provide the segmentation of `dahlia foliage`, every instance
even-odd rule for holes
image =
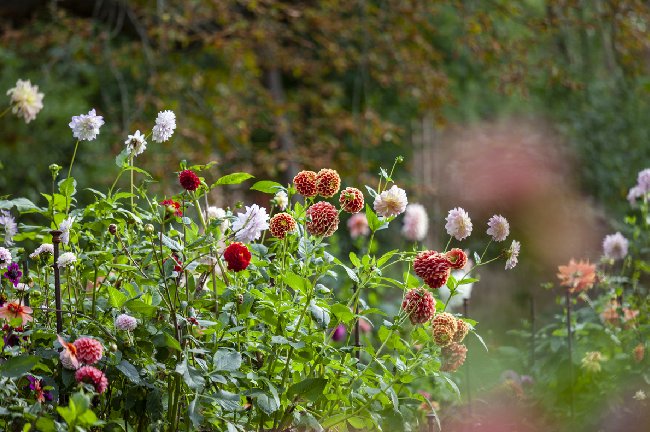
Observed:
[[[407,193],[383,169],[378,188],[349,184],[331,167],[299,172],[290,185],[260,180],[250,187],[269,199],[248,204],[210,205],[220,189],[245,184],[253,177],[245,172],[216,176],[217,166],[183,164],[158,180],[170,194],[153,197],[146,188],[153,176],[134,162],[145,165],[156,143],[175,139],[176,113],[163,110],[148,131],[128,134],[117,160],[116,180],[107,191],[80,184],[71,176],[75,154],[85,149],[78,141],[99,139],[104,120],[94,109],[72,118],[70,127],[77,144],[65,177],[60,178],[61,167],[51,166],[56,189],[37,203],[15,195],[0,202],[5,230],[0,230],[0,266],[2,270],[0,304],[4,346],[0,355],[1,377],[0,427],[4,430],[226,430],[230,431],[271,430],[417,430],[422,419],[423,391],[435,393],[441,401],[459,389],[454,374],[469,354],[463,342],[477,322],[447,311],[448,301],[477,280],[477,270],[493,260],[513,259],[507,249],[493,245],[494,257],[484,259],[488,248],[470,262],[462,241],[473,232],[468,212],[456,207],[447,218],[448,246],[424,244],[429,228],[441,228],[441,221],[429,221],[424,205],[408,204]],[[17,114],[32,122],[43,96],[25,83],[10,94]],[[397,227],[414,247],[405,251],[383,251],[382,242],[391,240],[389,226],[406,211]],[[507,234],[507,221],[502,218],[489,228],[501,242]],[[437,289],[445,285],[449,293],[443,302]]]

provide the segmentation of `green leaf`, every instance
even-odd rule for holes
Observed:
[[[35,426],[38,431],[45,432],[55,432],[56,430],[55,421],[50,418],[44,417],[40,417],[36,422]]]
[[[292,399],[294,398],[303,399],[314,402],[321,397],[327,384],[327,379],[323,378],[308,378],[300,382],[292,385],[288,390],[288,396]]]
[[[260,391],[257,391],[250,394],[255,400],[256,405],[265,413],[269,415],[273,413],[278,410],[279,406],[276,402],[274,398],[265,393]]]
[[[205,384],[205,380],[200,371],[194,367],[188,364],[188,359],[185,355],[183,359],[176,367],[176,372],[182,375],[186,384],[188,385],[188,387],[194,390],[201,390]]]
[[[178,351],[182,350],[180,345],[178,341],[173,337],[167,333],[163,332],[154,336],[152,340],[154,346],[159,347],[166,347],[171,348]]]
[[[310,304],[309,309],[314,319],[321,328],[325,329],[329,325],[330,319],[329,313],[323,308],[317,305],[313,299]]]
[[[121,308],[128,299],[126,295],[115,288],[111,286],[108,287],[109,302],[110,306],[116,308]]]
[[[361,265],[361,263],[358,258],[356,254],[352,251],[349,253],[349,257],[352,264],[356,267],[360,267]]]
[[[16,199],[5,201],[0,201],[0,209],[10,209],[15,206],[17,210],[21,213],[30,213],[43,211],[31,201],[25,198],[16,198]]]
[[[127,302],[123,305],[127,308],[132,312],[141,314],[147,317],[150,317],[154,315],[158,309],[157,307],[150,304],[148,304],[143,301],[138,299],[134,299]]]
[[[28,372],[39,362],[40,358],[37,356],[17,356],[9,359],[3,364],[0,367],[0,375],[10,378],[15,378],[19,377]]]
[[[353,281],[357,283],[361,282],[360,281],[355,271],[352,269],[341,263],[338,264],[346,271],[346,272],[349,278]]]
[[[460,280],[457,285],[461,285],[474,283],[479,281],[479,279],[473,278],[467,278]]]
[[[479,334],[473,331],[471,333],[475,335],[488,353],[488,348],[483,339]]]
[[[65,197],[73,197],[76,193],[76,185],[77,185],[76,181],[73,177],[69,177],[62,180],[58,183],[58,188],[60,193]]]
[[[115,163],[117,167],[122,168],[126,167],[127,165],[127,161],[129,157],[129,153],[127,149],[125,147],[115,158]]]
[[[236,173],[229,174],[220,178],[214,183],[209,187],[212,188],[218,185],[228,185],[239,184],[249,179],[255,177],[250,174],[242,172],[238,172]]]
[[[311,287],[311,282],[307,279],[295,274],[291,272],[287,272],[283,277],[284,282],[295,291],[302,292],[300,293],[306,294]]]
[[[259,181],[254,184],[249,190],[254,190],[270,194],[274,194],[284,187],[280,184],[273,181],[263,180],[265,181]]]
[[[219,390],[217,393],[213,394],[214,400],[226,411],[237,411],[240,407],[240,398],[239,394],[231,393],[227,391],[223,390]]]
[[[213,366],[216,371],[234,371],[238,370],[241,366],[242,360],[242,355],[238,352],[225,349],[220,349],[214,354],[213,361]]]
[[[347,323],[351,322],[354,318],[354,314],[353,314],[348,306],[338,303],[333,305],[332,305],[330,309],[333,314],[343,323]]]
[[[132,364],[125,360],[123,360],[115,367],[120,371],[132,382],[136,384],[142,384],[142,380],[138,371]]]
[[[457,384],[446,375],[442,374],[444,375],[441,375],[447,383],[450,388],[454,391],[460,401],[461,397],[461,394]]]

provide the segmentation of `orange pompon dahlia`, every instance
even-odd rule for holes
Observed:
[[[442,355],[442,364],[440,370],[447,372],[453,372],[462,366],[466,359],[467,349],[464,345],[454,342],[448,346],[443,348],[441,353]]]
[[[294,218],[287,213],[278,213],[270,219],[269,224],[269,228],[273,236],[280,239],[284,239],[288,233],[295,231],[296,227],[296,222]]]
[[[402,307],[409,316],[412,324],[421,324],[430,320],[433,316],[435,312],[435,306],[436,302],[431,293],[427,290],[423,288],[417,288],[409,291],[403,300]]]
[[[28,321],[33,321],[33,317],[31,315],[33,311],[30,307],[23,305],[20,301],[6,302],[0,309],[0,318],[3,318],[8,321],[18,318],[22,320],[23,327]]]
[[[341,181],[340,177],[337,171],[330,169],[322,169],[317,173],[316,182],[316,186],[317,194],[327,198],[334,196],[340,189]]]
[[[445,255],[434,251],[423,251],[418,254],[414,261],[414,270],[417,276],[423,279],[428,286],[435,289],[439,288],[446,283],[451,272],[451,264]]]
[[[332,235],[337,230],[339,222],[338,210],[331,204],[325,201],[321,201],[309,207],[306,212],[307,216],[306,228],[311,235],[322,237],[327,237]]]
[[[468,257],[462,249],[457,248],[453,248],[445,254],[446,257],[450,263],[451,269],[460,269],[464,268],[467,263]]]
[[[226,248],[223,255],[225,260],[227,263],[227,269],[232,270],[236,272],[242,271],[246,269],[250,263],[251,258],[251,254],[247,247],[243,243],[237,242],[233,242]]]
[[[470,328],[469,324],[464,321],[461,319],[457,319],[457,330],[453,338],[453,342],[460,343],[462,342],[469,332]]]
[[[293,182],[295,186],[297,191],[302,195],[306,197],[313,197],[317,195],[316,181],[317,175],[314,171],[301,171],[294,177]]]
[[[349,187],[341,191],[339,200],[342,210],[352,214],[358,213],[363,209],[364,205],[364,198],[362,193],[358,188]]]
[[[452,343],[455,335],[458,329],[457,319],[451,314],[443,311],[442,313],[435,315],[432,321],[433,335],[434,342],[438,345],[442,347],[446,346]]]
[[[568,264],[568,265],[558,267],[559,272],[557,275],[560,280],[560,285],[567,287],[570,293],[578,293],[591,288],[597,280],[595,264],[590,264],[588,260],[586,261],[581,260],[577,262],[572,258]]]

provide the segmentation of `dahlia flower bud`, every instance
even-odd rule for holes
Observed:
[[[100,394],[106,390],[108,386],[108,381],[106,377],[102,371],[94,367],[90,366],[83,366],[77,370],[75,374],[75,378],[78,383],[85,383],[92,384],[94,387],[96,392]]]
[[[444,312],[434,316],[432,323],[434,342],[438,345],[443,347],[451,344],[458,329],[457,319],[449,313]]]
[[[352,214],[360,212],[364,206],[364,198],[362,192],[356,188],[349,187],[341,191],[339,200],[342,210]]]
[[[137,326],[137,319],[127,314],[122,314],[117,316],[115,320],[115,328],[122,331],[133,331]]]
[[[236,272],[242,271],[246,269],[250,263],[251,258],[251,254],[247,247],[243,243],[237,242],[232,242],[225,250],[223,256],[227,263],[227,269],[232,270]]]
[[[468,257],[462,249],[457,248],[453,248],[445,254],[445,255],[448,260],[450,264],[451,268],[456,270],[464,268],[467,263]]]
[[[461,319],[457,319],[457,330],[453,338],[453,342],[460,343],[462,342],[469,332],[470,328],[469,324],[465,322],[465,321]]]
[[[307,209],[306,213],[308,219],[306,225],[307,230],[311,235],[323,237],[329,237],[338,229],[339,219],[338,212],[334,206],[327,202],[323,201],[312,205]]]
[[[287,213],[278,213],[270,219],[269,228],[273,236],[280,239],[284,239],[288,233],[295,231],[296,227],[296,222],[294,218]]]
[[[425,323],[431,319],[435,312],[435,306],[436,302],[431,293],[427,290],[423,288],[417,288],[409,291],[403,300],[402,307],[409,316],[412,324],[420,324]]]
[[[301,171],[294,177],[293,182],[295,186],[297,191],[302,195],[306,197],[313,197],[317,195],[316,181],[317,175],[314,171]]]
[[[326,198],[329,198],[333,196],[339,191],[341,183],[340,177],[337,171],[330,169],[322,169],[317,173],[316,180],[316,188],[317,194]]]
[[[200,185],[200,180],[198,176],[191,170],[184,170],[179,173],[179,183],[185,190],[190,191],[195,191]]]
[[[101,343],[97,340],[93,338],[87,337],[83,337],[78,339],[73,343],[77,351],[77,358],[82,362],[86,364],[94,364],[102,358],[103,352],[103,347]]]
[[[144,231],[149,234],[153,233],[154,231],[154,226],[151,224],[146,224],[144,227]]]
[[[423,279],[428,286],[435,289],[439,288],[444,285],[447,281],[451,271],[451,264],[445,255],[434,251],[423,251],[418,254],[414,261],[414,271],[416,275]]]
[[[447,372],[453,372],[462,366],[466,359],[467,349],[465,346],[454,342],[448,346],[443,348],[441,353],[442,357],[442,364],[440,370]]]
[[[114,224],[110,224],[108,228],[109,233],[112,235],[116,235],[117,231],[117,226]]]

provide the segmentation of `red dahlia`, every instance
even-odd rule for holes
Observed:
[[[321,169],[318,173],[316,179],[316,186],[317,194],[327,198],[334,196],[340,189],[341,181],[340,177],[337,171],[330,169]]]
[[[452,269],[462,269],[466,265],[468,258],[464,251],[458,248],[453,248],[445,254],[449,262]]]
[[[243,243],[237,242],[232,242],[225,250],[223,256],[227,263],[227,269],[232,270],[236,272],[242,271],[246,269],[250,263],[251,258],[251,254],[247,247]]]
[[[338,210],[331,204],[325,201],[321,201],[309,207],[306,212],[307,216],[306,228],[311,235],[326,237],[330,236],[337,230],[339,222]]]
[[[418,254],[414,261],[414,270],[417,276],[423,279],[428,286],[435,289],[439,288],[446,283],[451,271],[451,264],[445,255],[434,251],[423,251]]]
[[[342,209],[347,212],[352,214],[360,212],[364,206],[364,198],[362,193],[359,189],[348,187],[341,192],[339,200]]]
[[[316,182],[316,173],[312,171],[301,171],[294,177],[293,182],[298,192],[302,195],[306,197],[313,197],[317,195]]]
[[[183,188],[189,191],[195,191],[200,185],[200,180],[198,176],[194,172],[190,170],[182,170],[179,175],[179,182]]]
[[[181,204],[173,200],[169,199],[168,199],[161,202],[160,205],[162,205],[166,207],[167,214],[170,216],[175,216],[180,217],[184,216],[182,210],[180,210]]]
[[[270,219],[269,224],[269,228],[273,236],[277,238],[282,239],[289,233],[294,231],[296,227],[296,222],[292,216],[287,213],[278,213]]]
[[[460,344],[454,342],[448,346],[442,349],[442,364],[440,370],[442,371],[451,372],[455,371],[462,366],[466,359],[467,349],[464,345]]]
[[[435,312],[435,301],[431,293],[427,290],[423,288],[411,289],[408,293],[407,293],[401,307],[409,314],[412,324],[421,324],[430,320],[433,316]]]

